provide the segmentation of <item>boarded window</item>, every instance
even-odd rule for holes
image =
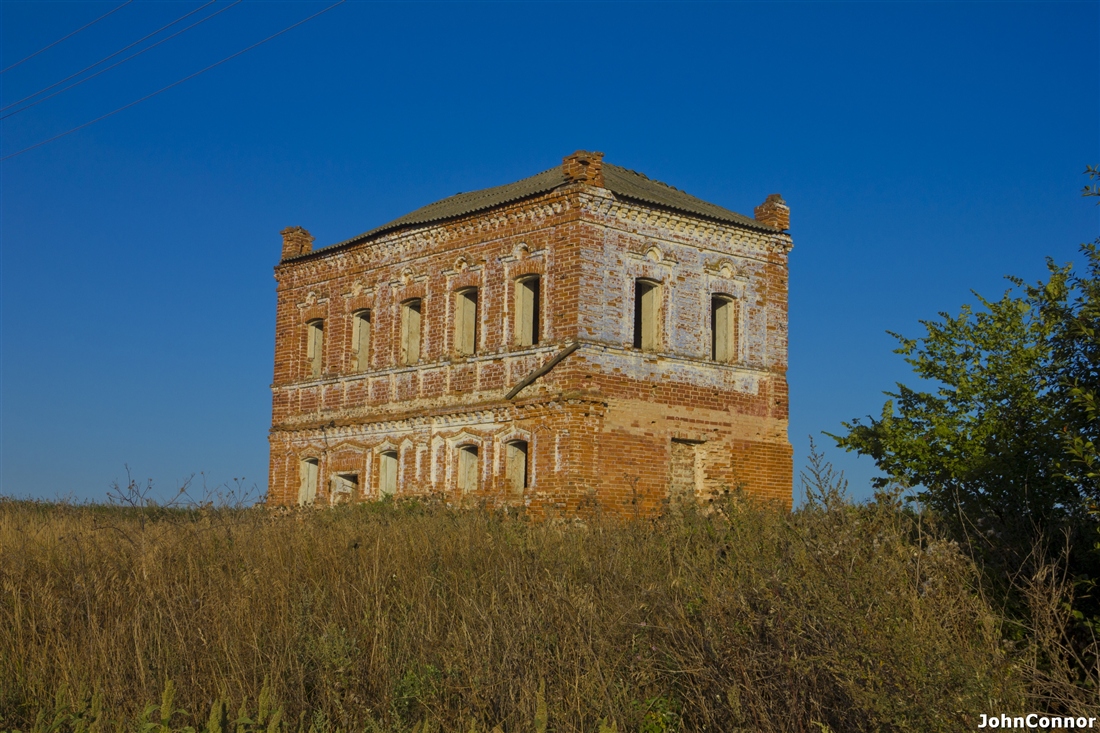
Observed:
[[[352,346],[355,370],[362,371],[368,370],[370,365],[371,331],[371,315],[369,311],[363,310],[355,313],[353,317]]]
[[[456,293],[455,306],[455,350],[458,355],[471,355],[476,353],[477,338],[478,304],[478,292],[476,288],[469,288]]]
[[[712,354],[712,360],[723,363],[731,363],[737,361],[737,332],[736,301],[728,296],[714,295],[711,300]]]
[[[318,486],[319,470],[319,461],[315,458],[307,458],[300,461],[300,486],[298,498],[299,505],[312,505],[316,499]]]
[[[307,358],[311,377],[318,378],[322,376],[324,344],[324,323],[321,318],[307,322]]]
[[[357,473],[338,473],[333,476],[331,484],[331,490],[333,503],[337,503],[345,501],[349,501],[358,493],[359,483],[359,478]]]
[[[540,336],[540,322],[539,318],[540,306],[540,278],[536,276],[527,278],[517,281],[515,293],[515,336],[516,344],[520,346],[538,345]]]
[[[478,447],[466,445],[459,448],[458,455],[458,488],[465,493],[477,491],[479,482],[479,472]]]
[[[658,347],[660,315],[659,310],[659,300],[660,292],[658,284],[652,281],[639,279],[635,281],[634,334],[633,346],[644,351],[655,351]]]
[[[524,489],[528,487],[528,443],[524,441],[511,441],[506,446],[506,468],[505,473],[507,489],[511,492],[517,494],[522,494]]]
[[[674,504],[696,497],[700,493],[702,473],[702,446],[699,442],[673,439],[671,443],[671,451],[669,467],[669,498]]]
[[[402,304],[401,315],[401,363],[408,365],[417,363],[420,359],[421,351],[421,299],[413,299]]]
[[[397,490],[398,458],[396,451],[387,451],[380,454],[379,459],[379,490],[382,496],[391,496],[395,494]]]

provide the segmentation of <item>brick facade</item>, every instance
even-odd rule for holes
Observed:
[[[299,227],[284,229],[283,260],[276,268],[277,313],[269,503],[293,504],[313,493],[316,503],[377,499],[391,485],[398,495],[438,494],[451,499],[520,505],[536,516],[572,516],[592,511],[645,515],[660,511],[670,498],[700,496],[739,486],[755,496],[791,505],[792,451],[787,436],[787,286],[789,209],[774,194],[756,211],[758,224],[724,221],[624,196],[604,187],[602,154],[577,152],[564,160],[558,186],[485,208],[382,230],[314,252],[310,234]],[[648,352],[636,346],[638,280],[655,289],[651,303],[655,345]],[[476,293],[475,354],[460,354],[458,325],[460,292]],[[402,324],[402,309],[417,304],[420,356],[402,364],[410,326]],[[516,313],[537,303],[537,344],[523,345]],[[729,318],[729,358],[718,364],[712,330]],[[521,303],[517,282],[538,276],[538,299]],[[521,480],[510,463],[526,450],[526,471]],[[369,349],[363,357],[354,350],[369,327]],[[549,371],[529,379],[568,349]]]

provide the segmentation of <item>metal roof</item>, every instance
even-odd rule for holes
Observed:
[[[383,233],[409,227],[435,223],[490,209],[515,201],[546,193],[571,182],[559,166],[517,182],[472,192],[460,193],[425,206],[381,226],[344,241],[316,250],[311,254],[371,239]],[[661,182],[650,179],[643,174],[607,163],[602,163],[603,186],[617,196],[714,220],[771,232],[781,231],[753,219],[700,199]]]

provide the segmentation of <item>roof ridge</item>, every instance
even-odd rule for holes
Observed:
[[[467,192],[461,192],[427,204],[385,224],[346,240],[317,249],[313,253],[329,250],[365,241],[381,234],[411,226],[428,225],[495,208],[508,203],[546,193],[572,182],[561,166],[557,166],[514,182]],[[643,173],[609,163],[603,163],[603,187],[615,195],[688,214],[767,231],[779,231],[769,225],[702,199],[661,181],[650,178]]]

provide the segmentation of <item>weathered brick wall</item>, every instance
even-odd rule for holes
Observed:
[[[378,455],[396,450],[399,460],[399,491],[526,505],[535,514],[577,515],[593,511],[646,515],[666,505],[671,477],[697,495],[740,486],[756,496],[791,504],[791,453],[787,438],[786,333],[788,235],[720,224],[618,200],[589,179],[544,195],[437,225],[399,231],[330,251],[308,254],[307,233],[290,229],[289,258],[276,268],[278,299],[269,500],[282,505],[297,502],[300,460],[309,456],[320,461],[319,502],[330,503],[329,478],[337,472],[358,473],[360,492],[346,501],[378,498]],[[661,283],[661,337],[658,351],[643,354],[633,348],[633,286],[638,276]],[[535,347],[514,347],[514,281],[527,274],[541,275],[541,339]],[[710,294],[723,293],[736,298],[740,348],[732,364],[710,362]],[[453,311],[457,289],[479,287],[477,355],[455,356]],[[422,298],[422,360],[414,366],[400,365],[400,304],[410,298]],[[529,442],[529,486],[521,496],[507,490],[504,479],[504,445],[515,438]],[[370,369],[356,374],[351,344],[354,312],[371,309],[372,343]],[[478,444],[481,482],[475,494],[463,498],[457,488],[458,446]],[[575,340],[581,347],[511,401],[504,395],[523,378]],[[324,319],[323,375],[312,378],[307,356],[307,322]]]

